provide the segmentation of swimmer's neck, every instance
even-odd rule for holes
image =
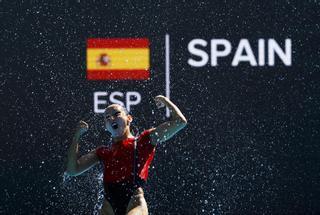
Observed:
[[[112,137],[112,143],[116,143],[127,139],[130,138],[134,138],[134,137],[130,131],[130,129],[127,129],[122,136],[114,137]]]

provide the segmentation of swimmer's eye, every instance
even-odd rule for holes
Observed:
[[[113,116],[117,116],[116,117],[121,115],[121,112],[115,112],[117,113],[113,114]],[[111,118],[111,116],[110,115],[106,115],[105,118],[106,120],[110,120]]]

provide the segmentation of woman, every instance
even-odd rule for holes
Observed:
[[[115,104],[108,106],[105,110],[105,122],[106,130],[111,133],[112,141],[111,146],[101,146],[85,155],[78,158],[78,146],[81,135],[88,130],[88,124],[82,121],[79,123],[68,152],[68,160],[66,173],[71,176],[76,176],[81,174],[101,161],[104,165],[104,175],[103,179],[105,192],[105,200],[100,213],[106,215],[118,214],[139,215],[144,215],[148,214],[147,204],[144,197],[143,188],[143,184],[147,181],[149,167],[153,159],[156,145],[169,139],[180,130],[186,126],[187,121],[179,109],[166,97],[160,95],[155,97],[156,105],[167,106],[171,112],[171,119],[155,128],[148,129],[143,132],[137,137],[133,136],[130,130],[130,124],[133,119],[122,106]]]

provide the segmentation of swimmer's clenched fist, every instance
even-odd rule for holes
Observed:
[[[162,95],[159,95],[154,98],[154,99],[158,108],[166,107],[165,106],[166,104],[169,99],[166,97]]]
[[[86,122],[81,120],[80,122],[79,120],[79,122],[76,129],[76,135],[77,133],[80,137],[81,136],[88,131],[89,127],[89,126]]]

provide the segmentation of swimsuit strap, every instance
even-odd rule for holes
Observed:
[[[137,188],[139,186],[137,182],[138,176],[138,158],[137,143],[137,139],[139,138],[135,137],[134,142],[134,148],[133,152],[134,150],[133,163],[133,184],[134,188]]]

